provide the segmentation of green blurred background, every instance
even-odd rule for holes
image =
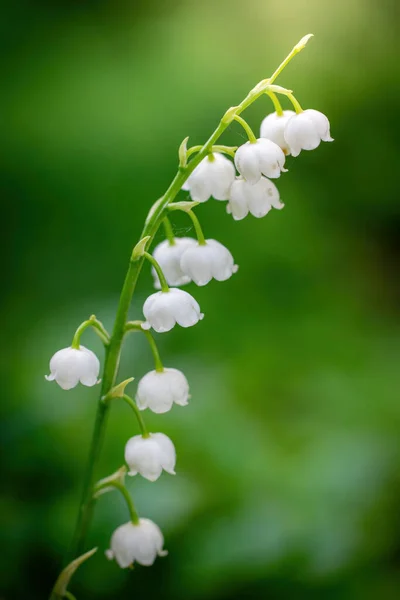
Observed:
[[[68,393],[44,380],[51,354],[69,344],[76,326],[93,312],[111,328],[128,257],[150,205],[164,192],[177,167],[177,147],[187,134],[194,145],[205,141],[227,107],[239,102],[256,82],[268,76],[296,42],[309,31],[316,36],[277,81],[294,90],[303,106],[321,110],[330,117],[335,142],[287,161],[290,172],[277,181],[286,208],[259,220],[232,221],[223,204],[212,200],[197,209],[206,234],[228,245],[241,269],[229,282],[187,288],[198,300],[207,318],[194,328],[157,336],[165,365],[182,369],[191,382],[191,404],[162,416],[144,413],[151,430],[166,432],[175,442],[178,454],[177,477],[163,476],[155,485],[137,477],[127,482],[141,514],[156,521],[164,532],[170,556],[147,568],[123,571],[103,556],[113,529],[129,519],[122,499],[112,493],[99,499],[87,547],[99,546],[98,554],[81,568],[70,587],[79,600],[144,598],[228,600],[262,598],[392,599],[400,597],[400,457],[398,240],[400,217],[397,200],[399,135],[396,27],[396,1],[383,0],[247,0],[157,0],[92,2],[5,2],[0,35],[4,56],[2,107],[3,269],[2,320],[4,357],[2,363],[3,468],[2,473],[2,599],[45,599],[57,575],[72,535],[99,389],[78,387]],[[103,477],[122,465],[124,444],[138,429],[126,406],[114,404],[98,476]],[[130,336],[125,345],[119,376],[138,378],[152,368],[151,354],[140,336]],[[131,310],[131,318],[140,318],[143,301],[152,290],[149,270],[145,270]],[[246,115],[255,129],[272,107],[262,98]],[[221,143],[241,145],[244,133],[235,124]],[[193,235],[187,218],[173,217],[178,233]],[[98,339],[88,331],[83,342],[103,357]]]

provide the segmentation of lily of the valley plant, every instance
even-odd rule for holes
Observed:
[[[302,150],[314,150],[323,141],[331,141],[329,119],[319,111],[312,109],[303,110],[291,90],[275,85],[275,80],[294,56],[304,48],[311,35],[306,35],[293,49],[272,75],[258,83],[238,105],[228,109],[205,144],[188,148],[186,138],[180,146],[178,171],[165,193],[151,208],[138,242],[133,248],[120,298],[113,329],[110,335],[99,320],[92,316],[77,328],[70,347],[57,351],[51,359],[48,380],[55,381],[64,391],[73,388],[80,383],[88,387],[99,383],[100,361],[92,351],[81,345],[81,338],[86,329],[92,326],[106,347],[101,379],[101,389],[84,487],[71,549],[71,562],[61,574],[52,591],[51,599],[74,598],[67,588],[69,579],[77,566],[94,552],[82,555],[95,501],[101,494],[117,489],[126,499],[129,519],[112,533],[107,557],[116,561],[122,569],[137,563],[147,566],[152,565],[157,556],[165,556],[163,535],[159,527],[148,518],[139,517],[125,483],[125,475],[139,475],[155,483],[163,471],[175,475],[176,452],[173,442],[164,432],[148,432],[141,412],[147,409],[156,413],[164,413],[174,408],[187,406],[190,398],[188,381],[182,372],[162,362],[152,332],[163,333],[170,331],[177,325],[187,328],[198,324],[204,317],[196,298],[180,287],[192,282],[198,286],[206,285],[212,280],[225,281],[239,270],[230,251],[218,240],[206,239],[194,209],[211,198],[226,203],[227,212],[236,220],[241,220],[250,213],[257,218],[265,217],[272,208],[283,209],[276,181],[286,170],[287,156],[297,157]],[[106,424],[106,416],[114,401],[123,399],[134,412],[139,428],[126,443],[124,456],[126,465],[96,483],[95,476]],[[126,387],[134,378],[118,382],[118,367],[124,339],[131,332],[141,332],[147,339],[154,358],[154,370],[140,376],[135,400],[126,393]],[[141,269],[146,261],[151,265],[156,291],[145,300],[143,307],[144,321],[129,321],[127,317]],[[274,111],[263,120],[258,138],[241,114],[257,100],[267,96],[272,102]],[[248,141],[238,148],[216,144],[222,134],[235,121],[244,129]],[[175,236],[170,217],[174,210],[183,211],[192,222],[196,238]],[[151,246],[158,229],[163,225],[167,238],[151,251]],[[287,98],[294,110],[283,110],[279,97]],[[182,189],[186,194],[183,200],[175,201]]]

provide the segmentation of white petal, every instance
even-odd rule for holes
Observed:
[[[249,211],[248,202],[246,196],[246,188],[249,184],[244,180],[239,178],[231,185],[230,195],[230,199],[229,203],[230,211],[232,215],[235,220],[240,220],[246,217]]]
[[[285,139],[290,147],[293,156],[297,156],[302,149],[307,150],[313,150],[319,146],[321,138],[314,123],[312,117],[307,116],[306,111],[289,118],[284,133]]]
[[[190,278],[183,273],[180,268],[180,259],[185,249],[191,245],[195,245],[196,241],[192,238],[185,237],[181,238],[174,238],[174,242],[173,246],[167,239],[157,246],[154,250],[153,255],[159,264],[166,278],[168,285],[173,286],[179,286],[184,285],[190,282]],[[153,266],[152,271],[156,289],[160,289],[160,282]]]
[[[281,148],[273,142],[267,139],[260,139],[257,143],[259,158],[259,162],[262,173],[267,177],[272,178],[278,178],[284,169],[285,155]]]
[[[270,114],[265,117],[261,124],[260,131],[260,137],[268,139],[277,144],[286,154],[290,154],[290,149],[284,138],[284,131],[286,124],[290,117],[296,114],[293,110],[284,110],[283,115],[279,115],[275,112]]]
[[[329,142],[334,141],[330,134],[330,124],[328,118],[324,114],[319,111],[312,109],[308,109],[303,112],[313,121],[313,122],[320,137],[322,141]]]
[[[207,201],[211,196],[211,187],[208,181],[200,178],[195,178],[191,184],[190,193],[191,193],[191,197],[193,201],[202,203]]]
[[[127,442],[125,449],[125,459],[133,474],[136,470],[145,478],[153,482],[157,480],[161,474],[162,468],[159,444],[154,440],[152,436],[145,438],[141,436],[135,436]]]
[[[181,270],[185,273],[199,286],[205,286],[212,278],[211,267],[206,245],[197,245],[197,247],[187,249],[182,256],[181,261]]]
[[[270,211],[272,207],[277,208],[283,208],[283,206],[279,200],[279,192],[274,183],[267,178],[263,177],[257,186],[257,190],[253,189],[249,196],[249,207],[251,214],[257,218],[262,218]]]
[[[195,283],[200,286],[205,285],[213,278],[219,281],[223,281],[229,278],[235,271],[235,267],[232,255],[224,246],[215,240],[206,240],[205,244],[199,244],[195,247],[188,248],[182,256],[181,263],[182,271],[188,274]]]
[[[165,368],[161,373],[154,370],[148,373],[139,381],[136,398],[139,409],[149,408],[154,412],[159,414],[164,413],[170,410],[174,402],[182,406],[187,405],[189,394],[189,386],[185,376],[178,370],[169,368]]]
[[[135,556],[136,536],[137,538],[135,527],[138,527],[129,522],[117,528],[114,532],[111,539],[111,550],[107,551],[109,556],[113,556],[121,568],[127,568],[134,562]]]
[[[223,201],[228,199],[230,187],[235,179],[235,169],[232,162],[222,154],[218,153],[214,153],[214,160],[211,164],[212,166],[212,170],[210,174],[211,182],[212,196],[217,200]]]
[[[168,436],[162,433],[155,433],[151,434],[151,438],[156,441],[159,446],[161,463],[162,467],[167,473],[175,475],[176,451],[174,445]]]
[[[254,184],[260,179],[261,173],[257,151],[257,143],[252,143],[248,142],[238,148],[235,155],[235,164],[238,171],[249,183]]]

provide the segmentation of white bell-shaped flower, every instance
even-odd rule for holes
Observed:
[[[213,153],[203,159],[191,174],[181,189],[190,192],[192,200],[198,202],[205,202],[212,196],[217,200],[227,200],[230,187],[235,178],[235,169],[232,162],[222,154],[218,153]]]
[[[60,350],[54,354],[50,361],[50,375],[44,377],[49,381],[55,380],[62,389],[67,390],[74,388],[80,381],[83,385],[91,387],[95,385],[98,381],[98,377],[100,369],[100,363],[96,355],[90,350],[81,345],[78,349],[70,347]]]
[[[189,294],[182,290],[175,288],[170,288],[168,292],[157,292],[148,297],[143,306],[143,311],[146,321],[141,325],[144,330],[152,328],[159,333],[167,332],[173,328],[176,323],[185,328],[195,325],[199,321],[203,319],[204,315],[200,311],[200,307],[196,300]]]
[[[286,155],[290,155],[290,149],[284,137],[284,130],[289,119],[297,113],[291,110],[285,110],[281,116],[274,112],[265,117],[261,124],[260,131],[260,137],[271,140],[281,148]]]
[[[189,397],[189,385],[187,379],[181,371],[173,368],[164,368],[164,371],[151,371],[142,377],[138,384],[136,397],[137,405],[141,411],[148,408],[155,413],[161,414],[170,411],[174,403],[181,406],[187,406]]]
[[[241,178],[237,178],[233,184],[230,191],[230,199],[226,210],[233,215],[234,220],[240,220],[246,217],[250,213],[257,218],[264,217],[272,208],[281,209],[285,206],[280,200],[279,190],[272,181],[262,176],[259,181],[253,185]]]
[[[168,285],[173,286],[181,286],[190,282],[190,278],[181,271],[180,264],[180,260],[183,252],[190,246],[196,244],[196,241],[192,238],[185,237],[181,238],[174,238],[172,245],[169,240],[165,240],[158,245],[154,250],[153,255],[156,260],[159,264],[166,278]],[[156,289],[161,289],[161,287],[158,276],[153,266],[152,269],[152,273]]]
[[[330,124],[328,118],[322,113],[313,109],[308,109],[291,117],[288,121],[285,128],[284,133],[285,140],[289,147],[291,154],[295,157],[299,155],[302,150],[312,150],[318,147],[321,141],[330,142],[334,140],[330,135]]]
[[[129,475],[135,476],[138,473],[148,480],[153,482],[157,480],[161,474],[163,469],[170,474],[175,474],[176,453],[175,448],[172,442],[167,436],[162,433],[155,433],[145,437],[138,435],[129,439],[125,447],[125,460],[129,467]]]
[[[164,540],[162,533],[158,526],[149,519],[141,518],[138,524],[130,522],[124,524],[116,529],[111,538],[111,548],[105,552],[109,560],[115,559],[118,564],[121,568],[128,568],[136,562],[144,566],[151,566],[154,562],[157,556],[161,557],[167,555],[167,551],[163,550]]]
[[[287,171],[284,169],[285,159],[285,155],[282,149],[275,143],[268,139],[261,138],[253,142],[248,142],[238,148],[235,155],[235,161],[236,167],[240,174],[250,183],[254,185],[259,181],[262,175],[271,178],[278,178],[282,172]]]
[[[205,244],[197,244],[186,249],[181,258],[181,269],[186,274],[199,286],[204,286],[213,278],[219,281],[227,280],[232,274],[237,272],[238,266],[234,264],[234,259],[228,249],[216,240],[210,239],[205,241]]]

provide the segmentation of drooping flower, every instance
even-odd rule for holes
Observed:
[[[189,385],[187,379],[181,371],[173,368],[165,368],[160,372],[153,370],[146,374],[139,382],[137,390],[136,399],[139,409],[143,410],[148,408],[155,413],[161,414],[169,411],[172,407],[174,403],[181,406],[187,406],[189,397]]]
[[[240,174],[251,184],[256,184],[260,179],[262,175],[271,178],[278,178],[282,172],[287,171],[284,169],[285,159],[285,155],[282,149],[275,143],[268,139],[261,138],[254,142],[247,142],[238,148],[235,155],[235,161],[236,167]]]
[[[162,533],[158,526],[149,519],[141,518],[138,524],[130,522],[123,524],[115,530],[111,538],[111,548],[106,551],[106,555],[109,560],[115,559],[121,568],[126,568],[132,565],[135,561],[144,566],[151,566],[154,562],[157,556],[161,557],[167,555],[167,551],[163,550],[164,540]]]
[[[302,150],[312,150],[318,147],[321,141],[330,142],[334,140],[330,135],[330,124],[328,118],[322,113],[313,109],[308,109],[291,117],[287,123],[284,132],[284,137],[286,142],[290,148],[291,154],[295,157],[299,155]]]
[[[191,174],[181,189],[190,192],[192,200],[198,202],[205,202],[212,196],[217,200],[227,200],[230,186],[235,178],[235,169],[232,162],[222,154],[218,153],[213,153],[203,159]]]
[[[285,206],[280,200],[279,190],[272,181],[263,176],[254,186],[239,176],[231,187],[229,202],[227,206],[227,211],[232,214],[234,220],[240,220],[246,217],[250,213],[257,218],[264,217],[272,208],[281,209]]]
[[[234,264],[234,259],[228,249],[216,240],[210,239],[203,244],[198,243],[194,246],[191,246],[185,250],[182,256],[180,265],[183,272],[188,276],[199,286],[204,286],[213,278],[219,281],[227,280],[232,274],[237,272],[238,266]]]
[[[290,155],[290,149],[284,137],[284,130],[289,119],[297,113],[291,110],[285,110],[281,116],[274,112],[265,117],[261,124],[260,131],[260,137],[271,140],[281,148],[286,155]]]
[[[141,435],[137,435],[129,439],[125,447],[125,460],[130,469],[129,474],[133,476],[138,473],[148,480],[153,482],[157,480],[161,474],[163,469],[170,474],[175,474],[176,453],[175,448],[171,440],[163,433],[149,434],[149,438]]]
[[[159,264],[166,278],[168,285],[173,286],[181,286],[190,282],[190,278],[181,271],[180,264],[180,260],[183,252],[189,247],[196,244],[196,241],[192,238],[186,237],[178,238],[173,239],[173,244],[168,240],[164,240],[154,249],[153,256]],[[155,269],[152,266],[152,273],[156,289],[161,289],[159,279]]]
[[[175,288],[170,288],[168,292],[159,291],[149,296],[145,302],[143,308],[143,312],[146,320],[142,325],[143,330],[152,328],[159,333],[166,332],[172,329],[176,323],[185,328],[195,325],[198,321],[203,319],[204,314],[200,312],[200,307],[196,300],[189,294],[182,290]]]
[[[91,387],[95,385],[98,381],[98,377],[100,369],[100,363],[96,355],[90,350],[81,345],[78,349],[70,347],[57,351],[50,360],[50,375],[44,377],[49,381],[55,380],[62,389],[67,390],[74,388],[80,381],[83,385]]]

